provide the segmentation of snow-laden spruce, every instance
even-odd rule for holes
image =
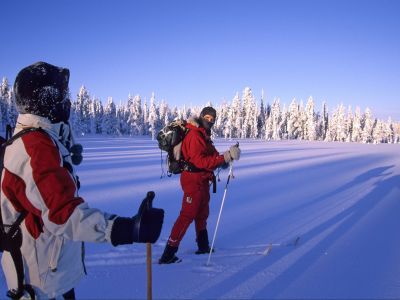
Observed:
[[[251,89],[246,87],[241,96],[237,92],[230,103],[224,102],[220,105],[215,107],[218,113],[213,135],[229,139],[236,138],[250,138],[272,140],[282,140],[290,139],[374,143],[400,143],[400,124],[395,122],[390,118],[386,121],[375,119],[368,107],[362,115],[360,107],[356,107],[354,115],[351,107],[346,108],[342,103],[329,115],[327,105],[323,103],[321,112],[316,111],[313,97],[309,98],[305,106],[303,102],[293,99],[288,107],[284,103],[283,108],[279,98],[273,100],[272,104],[265,104],[263,93],[258,106]],[[152,93],[149,107],[146,98],[143,103],[140,95],[128,96],[127,103],[116,105],[109,99],[105,109],[90,110],[91,102],[101,107],[99,99],[81,96],[88,94],[86,88],[82,87],[73,106],[72,115],[72,120],[75,120],[74,127],[79,134],[98,133],[120,135],[149,135],[153,138],[160,129],[176,118],[186,119],[191,115],[197,115],[202,107],[176,107],[170,108],[165,100],[157,101],[154,93]],[[88,125],[92,122],[103,125],[92,131]],[[82,99],[89,103],[83,106]]]
[[[400,123],[393,121],[390,117],[385,121],[374,118],[370,109],[366,108],[363,114],[360,109],[357,105],[354,114],[351,107],[346,108],[342,103],[329,115],[327,104],[323,103],[321,112],[316,111],[313,98],[309,97],[304,107],[303,101],[292,100],[289,106],[281,103],[279,98],[274,99],[271,104],[265,103],[263,91],[258,105],[251,88],[246,87],[240,96],[238,91],[230,102],[223,101],[222,105],[215,106],[217,113],[217,117],[213,135],[230,139],[243,139],[248,138],[272,140],[285,140],[289,139],[373,143],[400,143]],[[76,132],[80,135],[90,134],[129,135],[134,136],[149,135],[154,139],[158,131],[167,124],[176,118],[186,119],[191,115],[197,115],[202,107],[176,107],[170,108],[165,100],[158,101],[153,92],[148,103],[147,98],[142,99],[140,95],[129,95],[126,103],[115,104],[111,96],[103,107],[102,101],[96,97],[91,97],[87,89],[83,85],[72,104],[71,121]],[[3,78],[0,91],[0,132],[4,131],[7,124],[14,126],[17,116],[13,92],[8,83],[7,79]]]

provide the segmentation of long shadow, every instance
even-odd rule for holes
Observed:
[[[109,178],[106,183],[103,178],[100,183],[91,181],[86,183],[83,174],[87,172],[98,171],[98,173],[91,175],[95,177],[100,176],[104,177],[105,176],[99,172],[103,170],[108,170],[111,165],[113,166],[113,170],[119,171],[131,169],[134,174],[137,170],[136,165],[136,160],[139,158],[132,157],[132,159],[127,158],[123,159],[118,158],[114,159],[105,159],[100,163],[98,160],[94,161],[87,161],[77,168],[77,175],[81,174],[81,180],[82,188],[81,192],[87,191],[96,187],[101,187],[105,185],[112,185],[114,188],[119,187],[123,187],[132,183],[139,184],[151,179],[155,180],[159,178],[159,174],[151,172],[141,172],[140,177],[134,176],[133,177],[129,176],[120,177],[118,176]],[[258,164],[258,168],[265,166],[270,166],[282,163],[301,161],[305,159],[314,159],[320,157],[322,158],[327,157],[335,156],[335,154],[324,154],[308,158],[299,158],[287,160],[276,161]],[[140,166],[147,165],[156,166],[160,169],[160,176],[162,172],[159,157],[153,157],[147,157],[140,160]],[[164,172],[166,169],[165,162],[163,164]],[[222,185],[219,185],[218,192],[220,192]],[[250,168],[250,166],[244,166],[242,169]],[[99,169],[99,164],[101,165],[101,169]]]
[[[382,198],[400,183],[400,176],[393,176],[389,178],[378,182],[370,193],[358,201],[352,206],[330,218],[302,235],[302,242],[303,244],[312,239],[333,226],[342,222],[336,229],[306,254],[299,259],[298,261],[261,290],[253,295],[252,298],[265,298],[265,294],[270,298],[275,298],[281,293],[307,269],[316,260],[321,256],[321,249],[326,249],[347,232],[362,218],[378,204]],[[277,261],[289,254],[283,252],[274,256],[275,259],[259,259],[242,269],[234,275],[227,278],[223,281],[212,288],[213,291],[217,291],[217,293],[211,295],[205,291],[198,295],[199,298],[216,298],[221,297],[258,273],[265,270]],[[386,166],[369,171],[355,178],[352,182],[357,183],[376,177],[382,177],[383,173],[394,166]],[[349,183],[344,186],[348,187]],[[334,192],[328,193],[333,194]]]
[[[268,295],[268,297],[275,298],[280,294],[293,282],[312,265],[312,263],[321,257],[324,252],[320,249],[327,249],[343,236],[365,216],[379,204],[386,195],[399,185],[400,180],[400,176],[398,175],[378,182],[370,193],[358,201],[351,207],[328,220],[306,233],[302,237],[304,243],[342,221],[342,223],[308,252],[289,268],[263,289],[253,296],[258,297],[262,295]]]
[[[327,158],[339,156],[346,154],[344,153],[329,153],[325,154],[322,154],[311,156],[302,157],[286,159],[263,162],[261,161],[256,161],[252,163],[246,163],[246,165],[239,165],[235,168],[238,170],[254,169],[254,167],[257,167],[258,169],[262,167],[278,165],[284,163],[298,162],[302,161],[306,161],[310,160],[310,161],[321,158]]]
[[[133,173],[135,170],[135,162],[138,158],[133,157],[132,155],[132,159],[126,158],[122,159],[117,157],[112,159],[105,159],[101,163],[102,169],[108,169],[108,166],[112,165],[114,170],[122,170],[127,168],[131,168]],[[270,162],[260,163],[256,164],[257,168],[276,165],[283,163],[287,163],[308,160],[314,160],[318,158],[334,157],[339,154],[323,154],[315,156],[282,160]],[[78,176],[79,174],[79,168],[84,168],[84,172],[96,170],[100,171],[99,166],[100,162],[98,160],[94,161],[88,161],[83,163],[83,165],[78,168]],[[147,157],[140,160],[141,167],[145,163],[151,165],[157,165],[160,169],[161,174],[160,157],[155,158],[153,157]],[[110,179],[110,183],[117,184],[119,187],[132,182],[132,177],[131,179],[129,176],[123,179]],[[158,173],[157,176],[148,173],[146,174],[142,174],[143,177],[139,179],[135,179],[135,182],[142,182],[149,179],[153,178],[154,179],[158,178]],[[242,170],[255,167],[252,165],[246,164],[246,166],[239,166],[238,169]],[[82,184],[86,187],[92,187],[100,184],[96,183],[90,184],[85,184],[82,180]],[[164,170],[166,167],[164,163],[163,163]]]
[[[134,167],[137,162],[138,164],[139,158],[131,157],[133,158],[119,158],[115,159],[109,158],[104,160],[100,162],[99,160],[85,161],[85,159],[81,167],[79,168],[85,168],[85,170],[99,169],[100,164],[102,169],[103,168],[111,166],[117,168],[126,166],[130,164]],[[146,157],[144,158],[140,158],[140,165],[150,164],[160,164],[160,159],[155,157]]]
[[[309,152],[324,150],[333,150],[330,148],[306,148],[308,147],[300,148],[295,148],[289,147],[291,148],[277,148],[261,150],[257,149],[258,150],[247,150],[242,153],[245,156],[251,155],[268,154],[277,153],[302,151]]]
[[[372,169],[354,178],[353,180],[334,190],[323,194],[317,197],[311,199],[305,202],[304,201],[297,205],[291,206],[272,216],[246,227],[244,227],[239,231],[232,235],[232,238],[243,235],[245,236],[246,232],[250,232],[273,225],[276,221],[287,217],[294,213],[297,213],[305,210],[335,195],[343,192],[351,188],[361,184],[373,178],[383,176],[385,171],[393,167],[394,166],[385,166]],[[335,167],[342,165],[354,167],[364,165],[365,158],[361,158],[357,159],[346,159],[336,163]],[[270,194],[274,194],[273,190],[278,191],[282,188],[280,185],[274,185],[273,189]],[[331,168],[331,166],[323,164],[318,170]],[[293,171],[290,175],[296,175]],[[377,162],[376,158],[373,162]],[[229,236],[224,237],[229,239]]]

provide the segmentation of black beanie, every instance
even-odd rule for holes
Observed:
[[[215,120],[216,118],[216,110],[212,107],[208,106],[203,108],[200,114],[200,117],[205,117],[203,116],[208,115],[212,116]]]
[[[16,104],[18,112],[23,114],[27,113],[36,115],[47,118],[53,123],[62,121],[67,122],[69,118],[71,104],[68,93],[69,70],[65,68],[61,68],[44,62],[38,62],[22,69],[18,74],[15,80],[14,89],[16,100]]]

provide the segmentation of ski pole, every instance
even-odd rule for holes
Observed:
[[[152,247],[151,243],[146,243],[147,261],[146,259],[147,267],[147,300],[152,300]]]
[[[147,280],[147,298],[148,300],[152,300],[152,247],[151,243],[146,243],[146,250]],[[146,210],[150,210],[152,207],[152,203],[155,196],[155,194],[153,191],[149,191],[146,196],[145,198],[140,205],[138,215],[140,219]],[[139,230],[140,226],[138,228],[137,226],[138,233],[137,231],[138,236],[140,232]],[[139,223],[140,225],[140,220]]]
[[[218,228],[220,219],[221,217],[222,211],[224,204],[225,199],[229,182],[232,175],[232,172],[233,162],[231,162],[227,181],[225,188],[221,205],[217,221],[216,226],[214,233],[210,250],[207,263],[206,262],[206,266],[208,266],[210,262],[211,257],[215,241]]]

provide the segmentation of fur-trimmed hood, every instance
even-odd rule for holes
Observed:
[[[195,127],[199,128],[200,126],[199,117],[197,116],[190,116],[192,117],[188,118],[187,123],[193,125]]]

